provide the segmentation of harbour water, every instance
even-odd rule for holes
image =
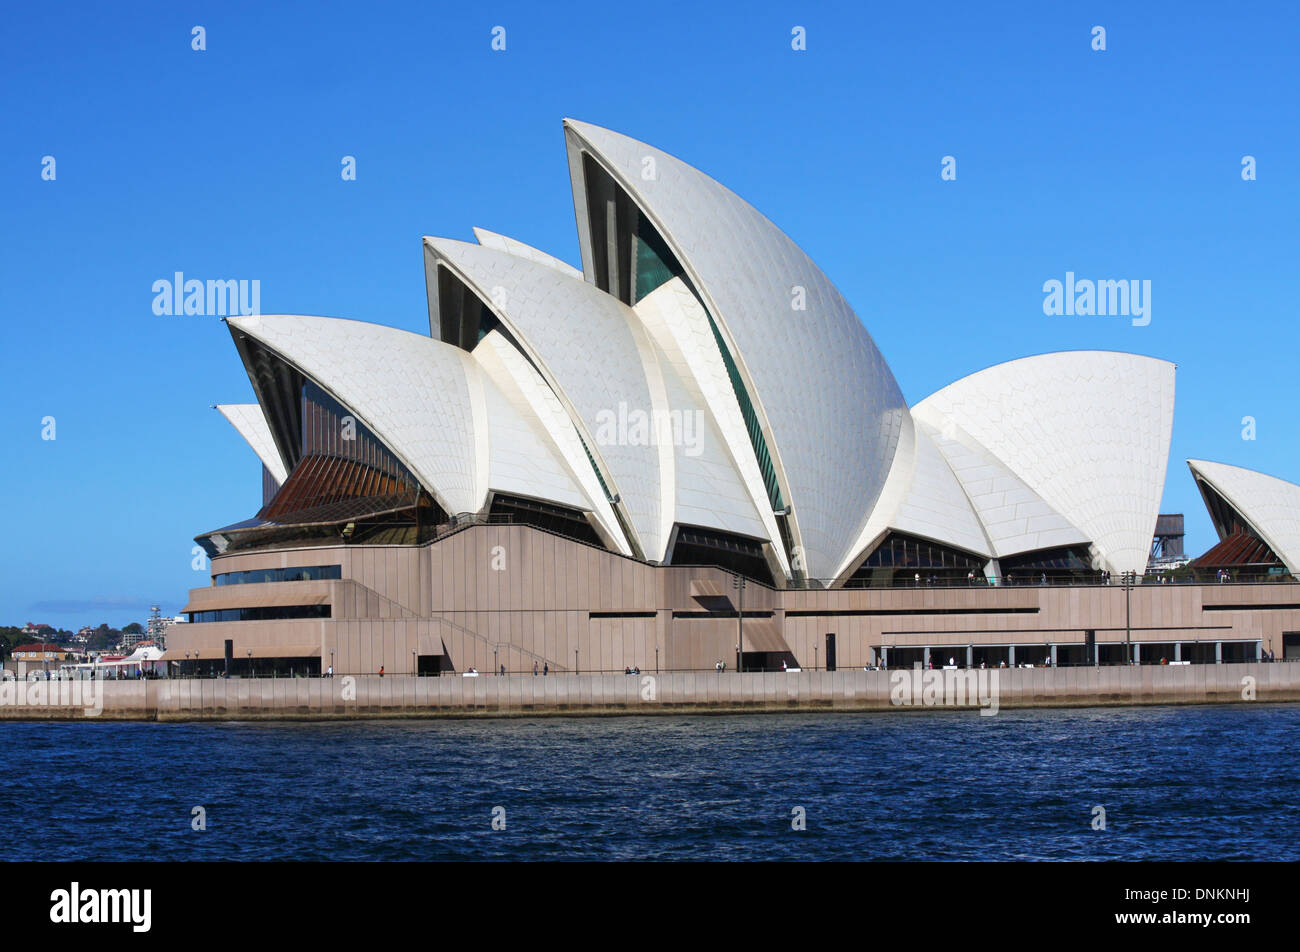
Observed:
[[[125,723],[6,723],[0,760],[0,860],[543,860],[551,859],[1148,860],[1300,860],[1300,760],[1295,751],[1300,705],[1241,705],[1005,711],[988,718],[971,711],[847,714],[323,722]],[[207,829],[192,829],[199,814]]]

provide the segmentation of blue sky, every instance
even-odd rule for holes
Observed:
[[[0,559],[0,625],[39,621],[65,626],[142,620],[153,601],[172,614],[207,576],[190,568],[194,534],[250,516],[260,505],[259,464],[210,404],[251,400],[251,388],[219,318],[154,316],[152,282],[181,270],[191,277],[260,279],[262,311],[339,316],[427,330],[420,236],[468,238],[476,224],[579,261],[560,119],[569,115],[642,138],[702,169],[753,203],[808,251],[857,309],[912,403],[955,379],[1001,361],[1054,350],[1104,348],[1158,356],[1178,363],[1175,427],[1163,510],[1187,513],[1189,550],[1203,551],[1215,538],[1183,460],[1201,456],[1300,480],[1296,317],[1300,208],[1300,15],[1293,4],[1060,3],[880,5],[815,3],[516,4],[182,3],[20,5],[7,12],[0,48],[3,329],[2,498],[8,500]],[[1121,318],[1044,316],[1042,283],[1070,270],[1083,277],[1150,279],[1153,320],[1143,328]],[[957,181],[940,181],[941,156],[957,157]],[[357,157],[357,181],[340,180],[341,156]],[[1256,156],[1258,181],[1241,180],[1242,156]],[[807,28],[807,51],[791,51],[792,26]],[[1107,50],[1091,50],[1092,26],[1107,28]],[[207,50],[191,50],[192,26],[205,26]],[[495,25],[506,27],[506,51],[489,48]],[[56,157],[56,180],[41,180],[44,155]],[[1256,418],[1257,439],[1242,440],[1242,417]],[[41,440],[43,417],[56,418],[56,440]]]

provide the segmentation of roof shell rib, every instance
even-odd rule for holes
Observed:
[[[404,463],[449,514],[474,513],[483,509],[489,488],[589,508],[586,498],[552,451],[539,423],[502,393],[467,352],[424,336],[376,324],[332,318],[273,315],[228,318],[232,331],[254,338],[318,384],[352,412]]]
[[[968,376],[932,395],[913,408],[915,417],[941,433],[970,439],[1012,473],[1024,486],[1091,542],[1105,570],[1143,572],[1147,563],[1164,485],[1173,420],[1174,364],[1137,355],[1098,351],[1042,354],[1005,363]],[[1050,513],[1042,513],[1039,529],[1066,532]],[[1003,541],[999,554],[1010,554]]]
[[[582,153],[590,154],[630,197],[675,253],[732,353],[758,415],[786,503],[792,507],[791,523],[808,577],[830,579],[852,551],[889,473],[907,408],[900,389],[866,329],[834,285],[798,246],[757,210],[717,182],[674,157],[634,139],[583,122],[564,121],[585,274],[594,275]],[[796,308],[801,295],[807,309]]]
[[[425,238],[425,244],[433,265],[446,267],[475,292],[523,349],[581,430],[582,438],[636,535],[636,547],[646,560],[661,561],[668,541],[672,516],[672,445],[646,439],[634,427],[635,415],[667,410],[662,378],[651,341],[634,313],[626,305],[585,282],[566,275],[550,265],[493,248],[447,239]]]
[[[1300,575],[1300,486],[1259,472],[1227,464],[1192,459],[1187,461],[1194,477],[1206,484],[1233,507],[1236,511],[1283,562],[1290,574]]]
[[[218,405],[217,408],[234,427],[254,451],[277,483],[282,485],[287,477],[287,470],[276,446],[268,423],[260,405],[254,404],[230,404]]]

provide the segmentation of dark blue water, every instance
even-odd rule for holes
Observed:
[[[985,718],[971,712],[325,723],[117,724],[3,724],[0,779],[0,859],[156,860],[680,859],[1300,859],[1300,760],[1295,750],[1300,706],[1235,706],[1004,712]],[[192,807],[206,808],[207,831],[191,830]],[[806,831],[790,828],[795,806],[806,810]],[[1106,831],[1091,829],[1096,805],[1106,809]],[[505,831],[490,828],[495,806],[505,807]]]

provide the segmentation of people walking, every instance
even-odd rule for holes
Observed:
[[[538,676],[538,664],[536,660],[535,660],[532,668],[532,672],[533,676]]]
[[[385,670],[383,665],[381,665],[378,672],[379,677],[381,678],[384,676]]]

